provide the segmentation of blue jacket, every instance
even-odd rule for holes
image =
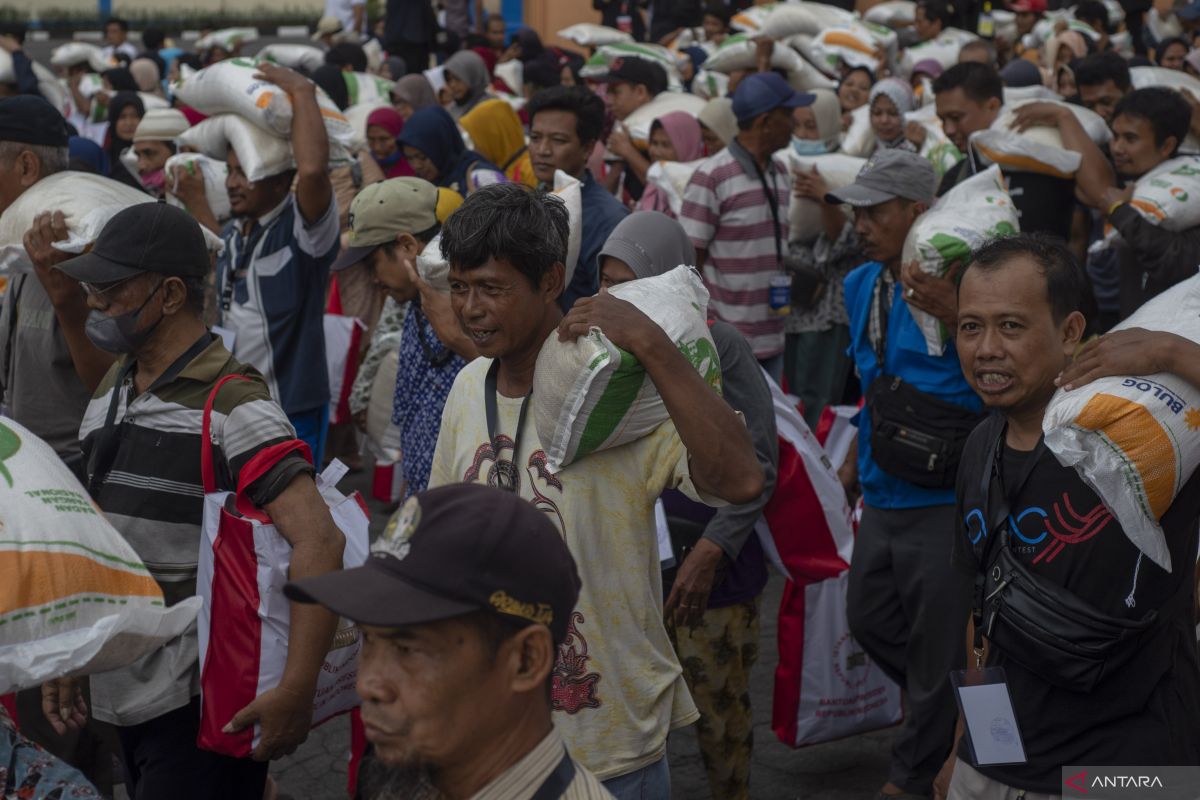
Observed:
[[[928,356],[924,338],[901,293],[897,289],[888,317],[888,331],[883,374],[897,375],[918,390],[974,411],[980,411],[983,404],[964,379],[953,342],[949,344],[941,357]],[[955,489],[933,490],[919,487],[890,475],[877,466],[872,457],[870,441],[871,426],[870,413],[859,413],[858,470],[866,505],[883,509],[904,509],[954,504]],[[850,323],[851,341],[850,354],[857,367],[864,393],[881,372],[869,335],[870,311],[875,288],[884,265],[878,262],[869,262],[854,269],[844,278],[845,301]]]

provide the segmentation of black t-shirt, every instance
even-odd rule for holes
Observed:
[[[1018,213],[1021,232],[1041,232],[1059,236],[1065,241],[1070,241],[1075,204],[1075,181],[1035,173],[1002,170],[1014,205]],[[945,173],[938,190],[938,196],[943,195],[956,185],[971,177],[985,167],[968,157]]]
[[[988,665],[1004,667],[1028,762],[1017,766],[978,767],[981,773],[1012,787],[1057,795],[1062,790],[1060,768],[1069,765],[1164,765],[1200,763],[1200,661],[1196,649],[1194,576],[1200,520],[1200,471],[1191,477],[1161,521],[1171,554],[1173,569],[1169,574],[1137,550],[1097,495],[1079,478],[1073,467],[1062,467],[1048,451],[1020,452],[1004,447],[1001,475],[1011,488],[1024,473],[1029,459],[1039,452],[1035,466],[1009,509],[1013,551],[1032,572],[1065,588],[1107,615],[1138,619],[1159,608],[1162,625],[1133,658],[1103,678],[1090,694],[1060,689],[1022,667],[997,648],[989,648]],[[954,541],[953,558],[955,565],[975,575],[986,541],[983,520],[991,519],[978,490],[985,468],[990,473],[993,453],[986,430],[996,431],[994,419],[979,426],[966,446],[972,462],[960,469],[958,492],[961,529]],[[964,741],[958,755],[968,762],[971,755]]]

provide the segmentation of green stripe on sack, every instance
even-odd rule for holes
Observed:
[[[595,450],[608,440],[628,416],[631,407],[646,379],[645,369],[632,354],[618,348],[620,361],[614,370],[603,393],[592,410],[588,413],[587,424],[581,435],[573,461]]]
[[[357,105],[359,102],[359,95],[360,93],[357,76],[352,72],[342,72],[347,87],[349,98],[349,105]]]
[[[0,540],[0,547],[13,546],[19,549],[32,546],[57,546],[73,548],[84,551],[101,559],[115,563],[137,572],[149,575],[149,570],[140,562],[133,562],[124,560],[114,555],[91,548],[77,542],[66,540]]]

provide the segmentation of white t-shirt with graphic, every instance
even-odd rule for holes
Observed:
[[[556,728],[562,732],[572,756],[602,780],[636,771],[663,758],[668,731],[693,723],[699,717],[663,623],[661,575],[653,504],[666,488],[678,488],[697,501],[718,505],[720,501],[699,494],[689,477],[687,452],[671,421],[631,444],[594,453],[555,474],[549,473],[530,410],[513,459],[513,440],[522,400],[497,396],[497,454],[489,441],[484,402],[485,376],[493,360],[478,357],[460,372],[446,402],[429,487],[459,482],[496,483],[497,473],[514,474],[519,494],[547,514],[563,534],[576,563],[583,587],[552,677]]]

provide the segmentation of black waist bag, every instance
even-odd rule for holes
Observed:
[[[984,416],[918,390],[897,376],[879,375],[868,388],[866,404],[870,411],[872,428],[870,441],[873,461],[888,474],[924,488],[935,489],[953,488],[964,445],[971,432]]]
[[[1159,616],[1153,609],[1140,619],[1131,620],[1109,616],[1060,586],[1036,576],[1019,561],[1005,541],[985,576],[983,588],[983,633],[1008,658],[1052,684],[1067,690],[1086,693],[1092,691],[1099,681],[1140,652]],[[1001,535],[1007,540],[1007,530]]]

